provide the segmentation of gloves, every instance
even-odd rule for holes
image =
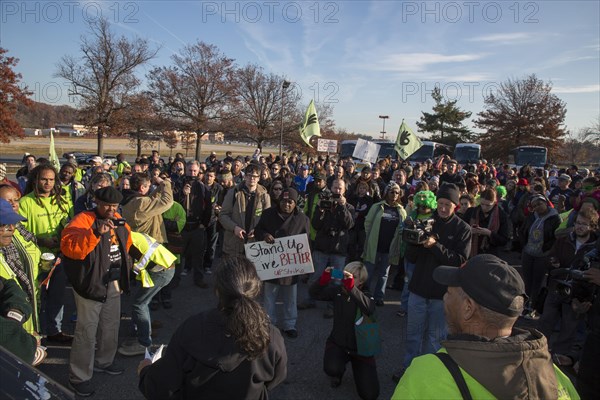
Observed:
[[[342,283],[348,292],[350,292],[354,286],[354,276],[350,276],[342,280]]]
[[[319,282],[320,286],[326,286],[330,283],[331,279],[331,275],[330,271],[326,270],[325,270],[321,276]]]

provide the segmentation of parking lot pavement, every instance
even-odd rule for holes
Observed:
[[[333,321],[322,317],[326,303],[320,303],[317,308],[299,311],[297,325],[299,336],[295,339],[285,339],[288,356],[288,376],[285,382],[273,390],[271,398],[276,400],[343,399],[358,399],[352,376],[352,370],[349,363],[340,388],[331,388],[329,378],[323,373],[323,353],[325,341],[331,329]],[[404,339],[406,318],[396,316],[400,302],[400,291],[387,290],[386,295],[386,306],[377,308],[378,320],[381,326],[382,352],[376,357],[381,399],[389,399],[394,391],[395,385],[390,377],[399,368],[404,352]],[[182,278],[181,284],[173,293],[173,308],[169,310],[160,309],[152,314],[153,319],[160,320],[164,326],[156,331],[155,344],[167,344],[176,327],[191,315],[216,306],[216,298],[212,289],[201,289],[194,286],[190,275]],[[125,357],[118,354],[115,359],[126,367],[125,374],[118,376],[111,376],[104,374],[95,374],[92,381],[97,390],[92,399],[121,400],[144,399],[138,389],[137,366],[143,356]],[[42,371],[65,386],[68,380],[68,367],[69,347],[59,346],[50,346],[48,350],[48,359],[39,367]],[[130,331],[131,296],[122,295],[122,311],[124,315],[121,322],[120,337],[121,342]],[[70,299],[65,310],[65,331],[72,333],[76,324],[68,322],[74,310],[72,296],[66,296]],[[307,295],[307,284],[299,284],[298,295],[299,302]],[[518,262],[515,254],[511,252],[509,261],[512,265]],[[212,275],[206,275],[207,283],[212,283]],[[395,273],[391,270],[390,277]]]

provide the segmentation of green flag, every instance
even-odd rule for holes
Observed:
[[[57,171],[60,170],[60,164],[59,159],[56,152],[55,147],[53,133],[54,132],[50,131],[50,141],[49,156],[49,160],[51,164],[55,167]]]
[[[309,142],[311,137],[316,136],[320,137],[320,128],[316,109],[314,103],[312,99],[305,114],[303,122],[300,126],[299,131],[300,131],[300,135],[303,140],[309,147],[313,147]]]
[[[398,132],[397,138],[395,144],[395,150],[403,160],[407,159],[411,155],[417,151],[422,145],[421,141],[419,139],[408,125],[403,120]]]

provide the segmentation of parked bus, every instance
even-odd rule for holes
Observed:
[[[393,158],[398,158],[394,147],[396,143],[388,141],[382,140],[373,140],[372,142],[380,145],[380,149],[378,155],[378,160],[386,157],[389,155]],[[352,157],[354,150],[356,146],[357,140],[345,140],[341,142],[340,149],[340,158]],[[355,161],[361,161],[360,159]]]
[[[447,145],[442,144],[437,142],[427,141],[422,141],[422,145],[416,152],[411,155],[408,159],[411,163],[422,163],[429,159],[433,161],[433,160],[442,155],[452,155],[452,147]]]
[[[454,159],[460,164],[475,164],[481,157],[481,145],[473,143],[459,143],[455,145],[454,154]]]
[[[543,168],[547,161],[547,148],[540,146],[519,146],[519,147],[512,149],[509,155],[509,164],[513,164],[519,168],[523,166],[528,164],[532,167],[539,168]]]

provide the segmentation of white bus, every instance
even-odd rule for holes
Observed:
[[[460,164],[475,164],[481,157],[481,145],[473,143],[459,143],[455,145],[454,154],[454,159]]]
[[[543,168],[547,161],[547,147],[527,145],[525,146],[520,146],[512,149],[509,155],[509,165],[512,164],[519,168],[525,165],[529,165],[536,168]]]

